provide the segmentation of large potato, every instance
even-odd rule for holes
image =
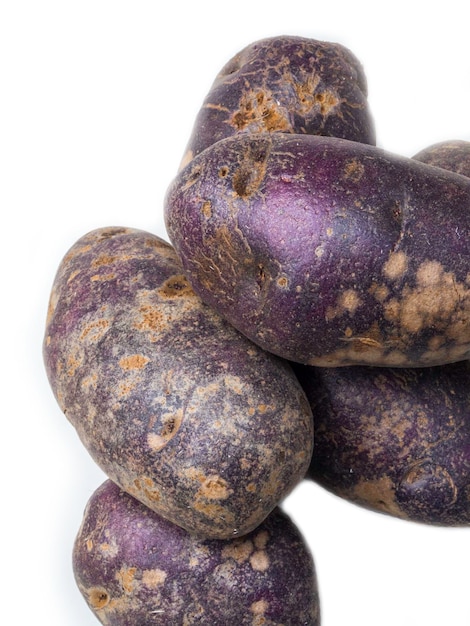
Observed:
[[[448,526],[470,525],[470,361],[427,368],[379,368],[371,367],[325,368],[299,367],[298,374],[315,412],[315,449],[308,476],[338,496],[370,509],[397,517],[423,523]]]
[[[246,133],[275,132],[300,133],[334,136],[370,144],[375,144],[375,132],[367,101],[367,82],[362,66],[352,52],[340,44],[295,36],[278,36],[260,40],[248,45],[231,59],[221,70],[210,89],[196,118],[193,130],[183,160],[184,165],[207,147],[219,140],[239,132]]]
[[[289,365],[256,347],[199,300],[189,285],[171,245],[144,231],[120,228],[102,228],[87,234],[74,244],[61,263],[52,290],[44,344],[44,358],[51,386],[61,407],[95,461],[122,488],[165,517],[201,537],[224,538],[245,534],[257,526],[306,473],[312,451],[313,419],[304,394]]]
[[[206,149],[175,177],[166,194],[165,217],[169,236],[181,259],[188,279],[198,294],[242,332],[265,349],[292,361],[321,366],[339,366],[357,364],[381,366],[430,366],[465,359],[470,355],[470,180],[466,177],[370,146],[338,138],[274,133],[256,136],[240,135],[224,139]]]
[[[316,626],[320,624],[318,591],[314,563],[310,551],[296,527],[281,510],[275,509],[257,529],[242,538],[227,540],[200,540],[162,518],[122,491],[108,480],[90,498],[73,549],[73,567],[78,586],[90,608],[102,624],[109,626],[220,626]]]

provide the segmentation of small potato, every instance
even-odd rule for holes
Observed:
[[[90,498],[73,549],[73,566],[77,584],[90,608],[101,623],[110,626],[175,626],[180,625],[223,626],[320,626],[319,596],[313,558],[299,531],[287,516],[279,509],[275,509],[257,529],[244,537],[230,540],[200,540],[151,511],[108,480]]]
[[[238,135],[221,140],[200,154],[176,176],[168,190],[165,207],[166,229],[183,265],[187,277],[200,297],[260,347],[292,361],[319,366],[369,365],[403,367],[431,366],[470,358],[470,179],[366,144],[330,137],[268,133],[262,136]]]
[[[249,133],[278,132],[334,136],[370,144],[375,144],[375,131],[367,100],[367,84],[363,68],[351,51],[339,44],[295,36],[277,36],[254,42],[239,52],[223,67],[210,89],[197,116],[182,164],[186,164],[204,149],[219,140],[239,132]]]
[[[297,372],[315,412],[315,450],[307,476],[337,495],[364,507],[400,518],[433,525],[456,526],[470,525],[470,361],[429,368],[384,368],[362,367],[340,368],[313,368],[299,366]]]
[[[256,527],[305,474],[311,457],[313,429],[312,415],[304,394],[290,366],[255,346],[201,302],[188,284],[172,246],[155,236],[135,229],[105,228],[90,232],[74,244],[61,263],[53,285],[44,341],[44,357],[48,377],[60,406],[97,464],[123,489],[155,511],[200,537],[225,538],[245,534]]]
[[[470,141],[456,140],[450,140],[437,143],[430,146],[417,153],[413,158],[421,162],[448,170],[465,176],[470,177]]]

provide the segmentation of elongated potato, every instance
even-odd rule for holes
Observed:
[[[375,144],[375,131],[367,100],[367,81],[361,64],[352,52],[340,44],[295,36],[277,36],[253,42],[229,60],[219,73],[209,91],[197,116],[183,161],[183,166],[208,146],[224,138],[239,132],[248,133],[272,132],[301,133],[334,136],[370,144]]]
[[[313,558],[298,529],[280,509],[275,509],[257,529],[242,538],[227,540],[200,540],[167,521],[118,488],[108,480],[90,498],[74,545],[73,566],[77,584],[89,606],[100,622],[109,626],[155,626],[190,625],[210,626],[299,625],[320,626],[319,596]]]
[[[387,152],[378,148],[338,138],[274,133],[261,136],[237,135],[223,140],[206,149],[175,177],[167,192],[165,215],[168,233],[195,291],[239,330],[263,348],[292,361],[321,366],[363,365],[413,367],[437,365],[464,359],[470,355],[470,180],[466,177]]]
[[[372,367],[326,368],[299,367],[297,371],[315,412],[315,449],[308,476],[338,496],[370,509],[397,517],[428,524],[452,526],[470,525],[470,361],[427,368],[378,368]]]
[[[200,537],[225,538],[247,533],[257,526],[306,473],[312,450],[313,419],[304,394],[289,365],[256,347],[199,300],[188,284],[173,248],[161,239],[143,231],[121,228],[104,228],[90,232],[74,244],[61,263],[53,285],[44,343],[45,364],[51,385],[61,407],[97,464],[122,488],[165,517]]]
[[[434,144],[417,153],[413,158],[427,164],[435,166],[470,177],[470,141],[458,140],[449,140]]]

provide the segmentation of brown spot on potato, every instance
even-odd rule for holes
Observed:
[[[124,567],[120,569],[116,576],[121,583],[123,588],[126,593],[131,593],[133,589],[134,584],[134,580],[137,569],[136,567],[130,567],[128,568]]]
[[[346,310],[349,314],[354,314],[361,303],[361,301],[357,293],[354,289],[348,289],[339,297],[339,304],[342,309]]]
[[[211,500],[223,500],[229,497],[229,496],[232,491],[229,487],[227,481],[217,475],[211,475],[206,478],[202,484],[195,497],[202,497]]]
[[[130,355],[126,357],[122,357],[119,362],[119,366],[124,370],[134,370],[143,369],[151,359],[139,354],[133,354],[135,355]]]
[[[396,489],[391,479],[387,475],[374,480],[363,480],[356,484],[353,491],[353,498],[359,502],[373,505],[378,510],[395,516],[401,518],[407,517],[396,502]]]
[[[406,253],[401,251],[399,252],[392,252],[389,257],[387,261],[384,265],[383,270],[384,275],[389,279],[394,281],[400,279],[405,273],[407,269],[408,265],[408,259]]]
[[[106,319],[99,319],[90,323],[85,327],[80,336],[80,340],[85,340],[85,339],[89,342],[96,343],[101,339],[108,329],[110,325],[109,321]]]
[[[240,539],[227,544],[222,551],[222,557],[226,559],[231,559],[235,560],[239,564],[246,562],[252,554],[254,547],[252,541],[249,539]]]
[[[147,588],[154,589],[163,584],[167,577],[167,573],[163,570],[156,568],[157,569],[145,570],[142,573],[142,582]]]
[[[257,132],[264,131],[270,132],[279,131],[283,132],[291,130],[291,125],[287,113],[278,104],[276,100],[268,90],[261,90],[255,91],[249,90],[242,93],[239,103],[239,107],[232,115],[229,122],[238,131],[244,130],[248,127],[253,131]]]
[[[96,610],[102,609],[108,605],[111,599],[107,591],[101,587],[90,589],[88,593],[88,601],[91,607]]]
[[[158,291],[159,295],[165,298],[171,299],[190,296],[191,297],[196,295],[193,290],[187,279],[183,274],[173,276],[166,280],[162,286]]]
[[[150,448],[155,452],[160,451],[176,434],[180,428],[183,421],[183,410],[181,409],[173,413],[168,413],[162,416],[162,427],[160,432],[150,432],[147,436],[147,442]]]
[[[104,254],[97,257],[97,258],[93,260],[91,266],[94,267],[100,267],[104,265],[109,265],[113,263],[118,257],[114,255],[108,255]]]
[[[253,553],[250,557],[250,564],[252,568],[256,571],[265,572],[269,567],[270,561],[269,563],[269,558],[266,552],[262,550],[258,550]]]
[[[208,200],[203,202],[201,209],[202,214],[208,219],[211,218],[212,214],[212,207],[211,202]]]
[[[359,182],[363,176],[365,169],[364,165],[360,161],[356,159],[352,159],[347,161],[344,169],[344,178],[353,182]]]
[[[233,189],[238,196],[243,198],[247,198],[254,194],[261,185],[265,175],[267,166],[267,161],[269,156],[271,144],[269,140],[263,141],[258,140],[248,144],[246,151],[242,154],[240,162],[237,169],[234,173],[232,179],[232,185]]]

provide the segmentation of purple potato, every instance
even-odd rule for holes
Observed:
[[[428,524],[448,526],[469,526],[470,519],[470,361],[427,368],[377,368],[373,367],[325,368],[298,366],[297,372],[315,412],[315,450],[307,476],[342,498],[372,510],[405,519]]]
[[[465,176],[470,177],[470,141],[458,140],[449,140],[434,144],[417,153],[413,158],[421,162],[455,172]]]
[[[470,180],[466,177],[370,146],[338,138],[274,133],[261,136],[238,135],[222,140],[205,150],[174,178],[166,194],[165,217],[168,234],[183,264],[187,278],[201,298],[259,346],[290,361],[319,366],[369,365],[403,367],[431,366],[462,360],[470,357]]]
[[[367,101],[367,82],[362,66],[350,50],[339,44],[295,36],[277,36],[254,42],[235,55],[221,70],[210,89],[197,116],[182,164],[187,164],[192,158],[217,141],[239,132],[247,133],[280,132],[334,136],[370,144],[375,144],[375,132]]]
[[[78,586],[90,608],[101,623],[110,626],[206,625],[249,626],[320,626],[319,596],[313,558],[299,531],[287,515],[277,507],[257,529],[244,537],[228,540],[200,540],[155,513],[121,490],[108,480],[90,497],[73,550],[73,567]]]
[[[85,235],[72,246],[60,265],[52,289],[44,342],[44,360],[51,386],[59,404],[94,460],[120,487],[169,520],[202,537],[225,538],[244,534],[255,528],[306,473],[312,452],[313,418],[305,396],[289,364],[259,349],[200,301],[187,282],[172,246],[159,238],[144,231],[122,228],[102,228]]]

